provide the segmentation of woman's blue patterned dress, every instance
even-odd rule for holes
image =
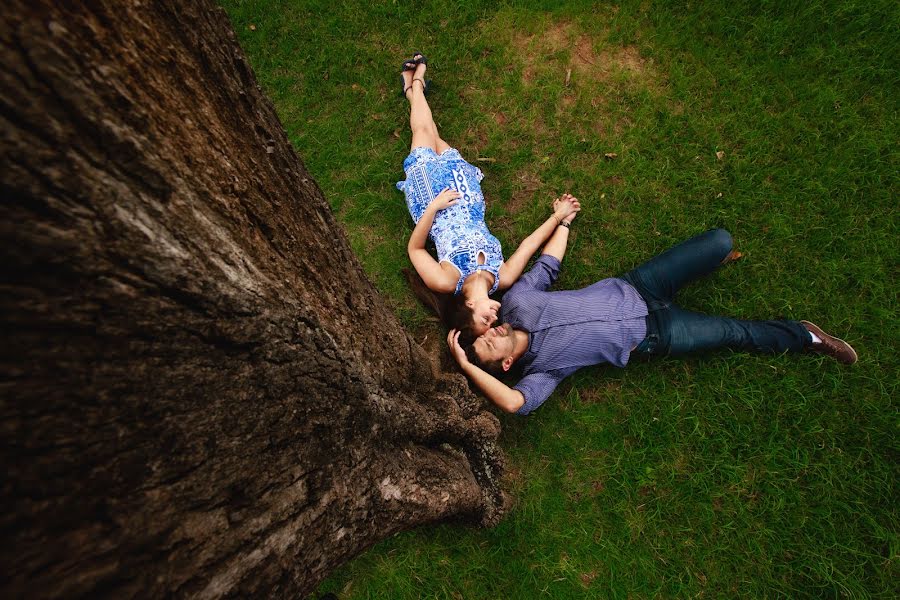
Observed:
[[[504,261],[500,241],[490,233],[484,221],[485,203],[480,183],[483,178],[481,170],[465,161],[456,149],[450,148],[439,154],[429,147],[416,147],[404,161],[405,181],[397,182],[397,187],[405,193],[407,205],[413,220],[417,223],[430,202],[445,188],[455,189],[462,195],[457,204],[437,212],[429,234],[436,246],[439,262],[450,261],[461,273],[456,286],[455,295],[459,293],[466,277],[478,270],[484,270],[494,274],[494,284],[489,293],[495,292],[499,284],[499,270]],[[483,264],[479,264],[479,254],[483,255]]]

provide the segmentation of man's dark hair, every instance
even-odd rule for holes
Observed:
[[[479,337],[473,330],[470,324],[464,327],[458,328],[459,333],[458,344],[464,349],[465,349],[472,345]]]
[[[506,374],[502,367],[502,360],[484,361],[477,355],[474,346],[474,338],[466,345],[461,345],[464,349],[467,358],[469,362],[481,368],[495,376],[499,377]],[[460,337],[460,341],[462,341],[462,334]]]

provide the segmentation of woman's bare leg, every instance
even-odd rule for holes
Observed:
[[[450,145],[445,141],[442,138],[438,137],[436,146],[436,150],[438,154],[442,153],[446,150],[450,148]]]
[[[424,94],[424,79],[426,68],[426,64],[420,64],[412,75],[409,89],[405,94],[410,103],[410,127],[412,134],[411,148],[422,147],[429,147],[439,153],[449,148],[448,144],[440,138],[437,127],[434,122],[432,113]]]

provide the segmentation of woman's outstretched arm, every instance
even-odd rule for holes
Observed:
[[[515,283],[521,275],[530,259],[555,231],[563,221],[569,223],[581,208],[578,200],[565,193],[560,199],[554,203],[554,213],[531,234],[522,241],[514,253],[503,265],[500,270],[500,280],[499,289],[507,289]]]
[[[428,288],[438,293],[451,293],[455,291],[457,279],[442,268],[439,262],[430,255],[425,248],[425,244],[436,214],[440,210],[453,206],[462,195],[456,190],[444,189],[426,208],[413,231],[408,242],[408,255],[415,269]]]

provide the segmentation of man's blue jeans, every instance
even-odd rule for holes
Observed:
[[[811,336],[801,323],[787,320],[754,321],[707,315],[682,309],[673,302],[679,289],[689,282],[713,272],[732,249],[732,237],[725,229],[714,229],[694,237],[672,248],[625,274],[622,278],[636,288],[646,303],[650,314],[647,318],[648,335],[635,350],[635,354],[675,355],[721,348],[772,353],[801,350],[811,342]]]

